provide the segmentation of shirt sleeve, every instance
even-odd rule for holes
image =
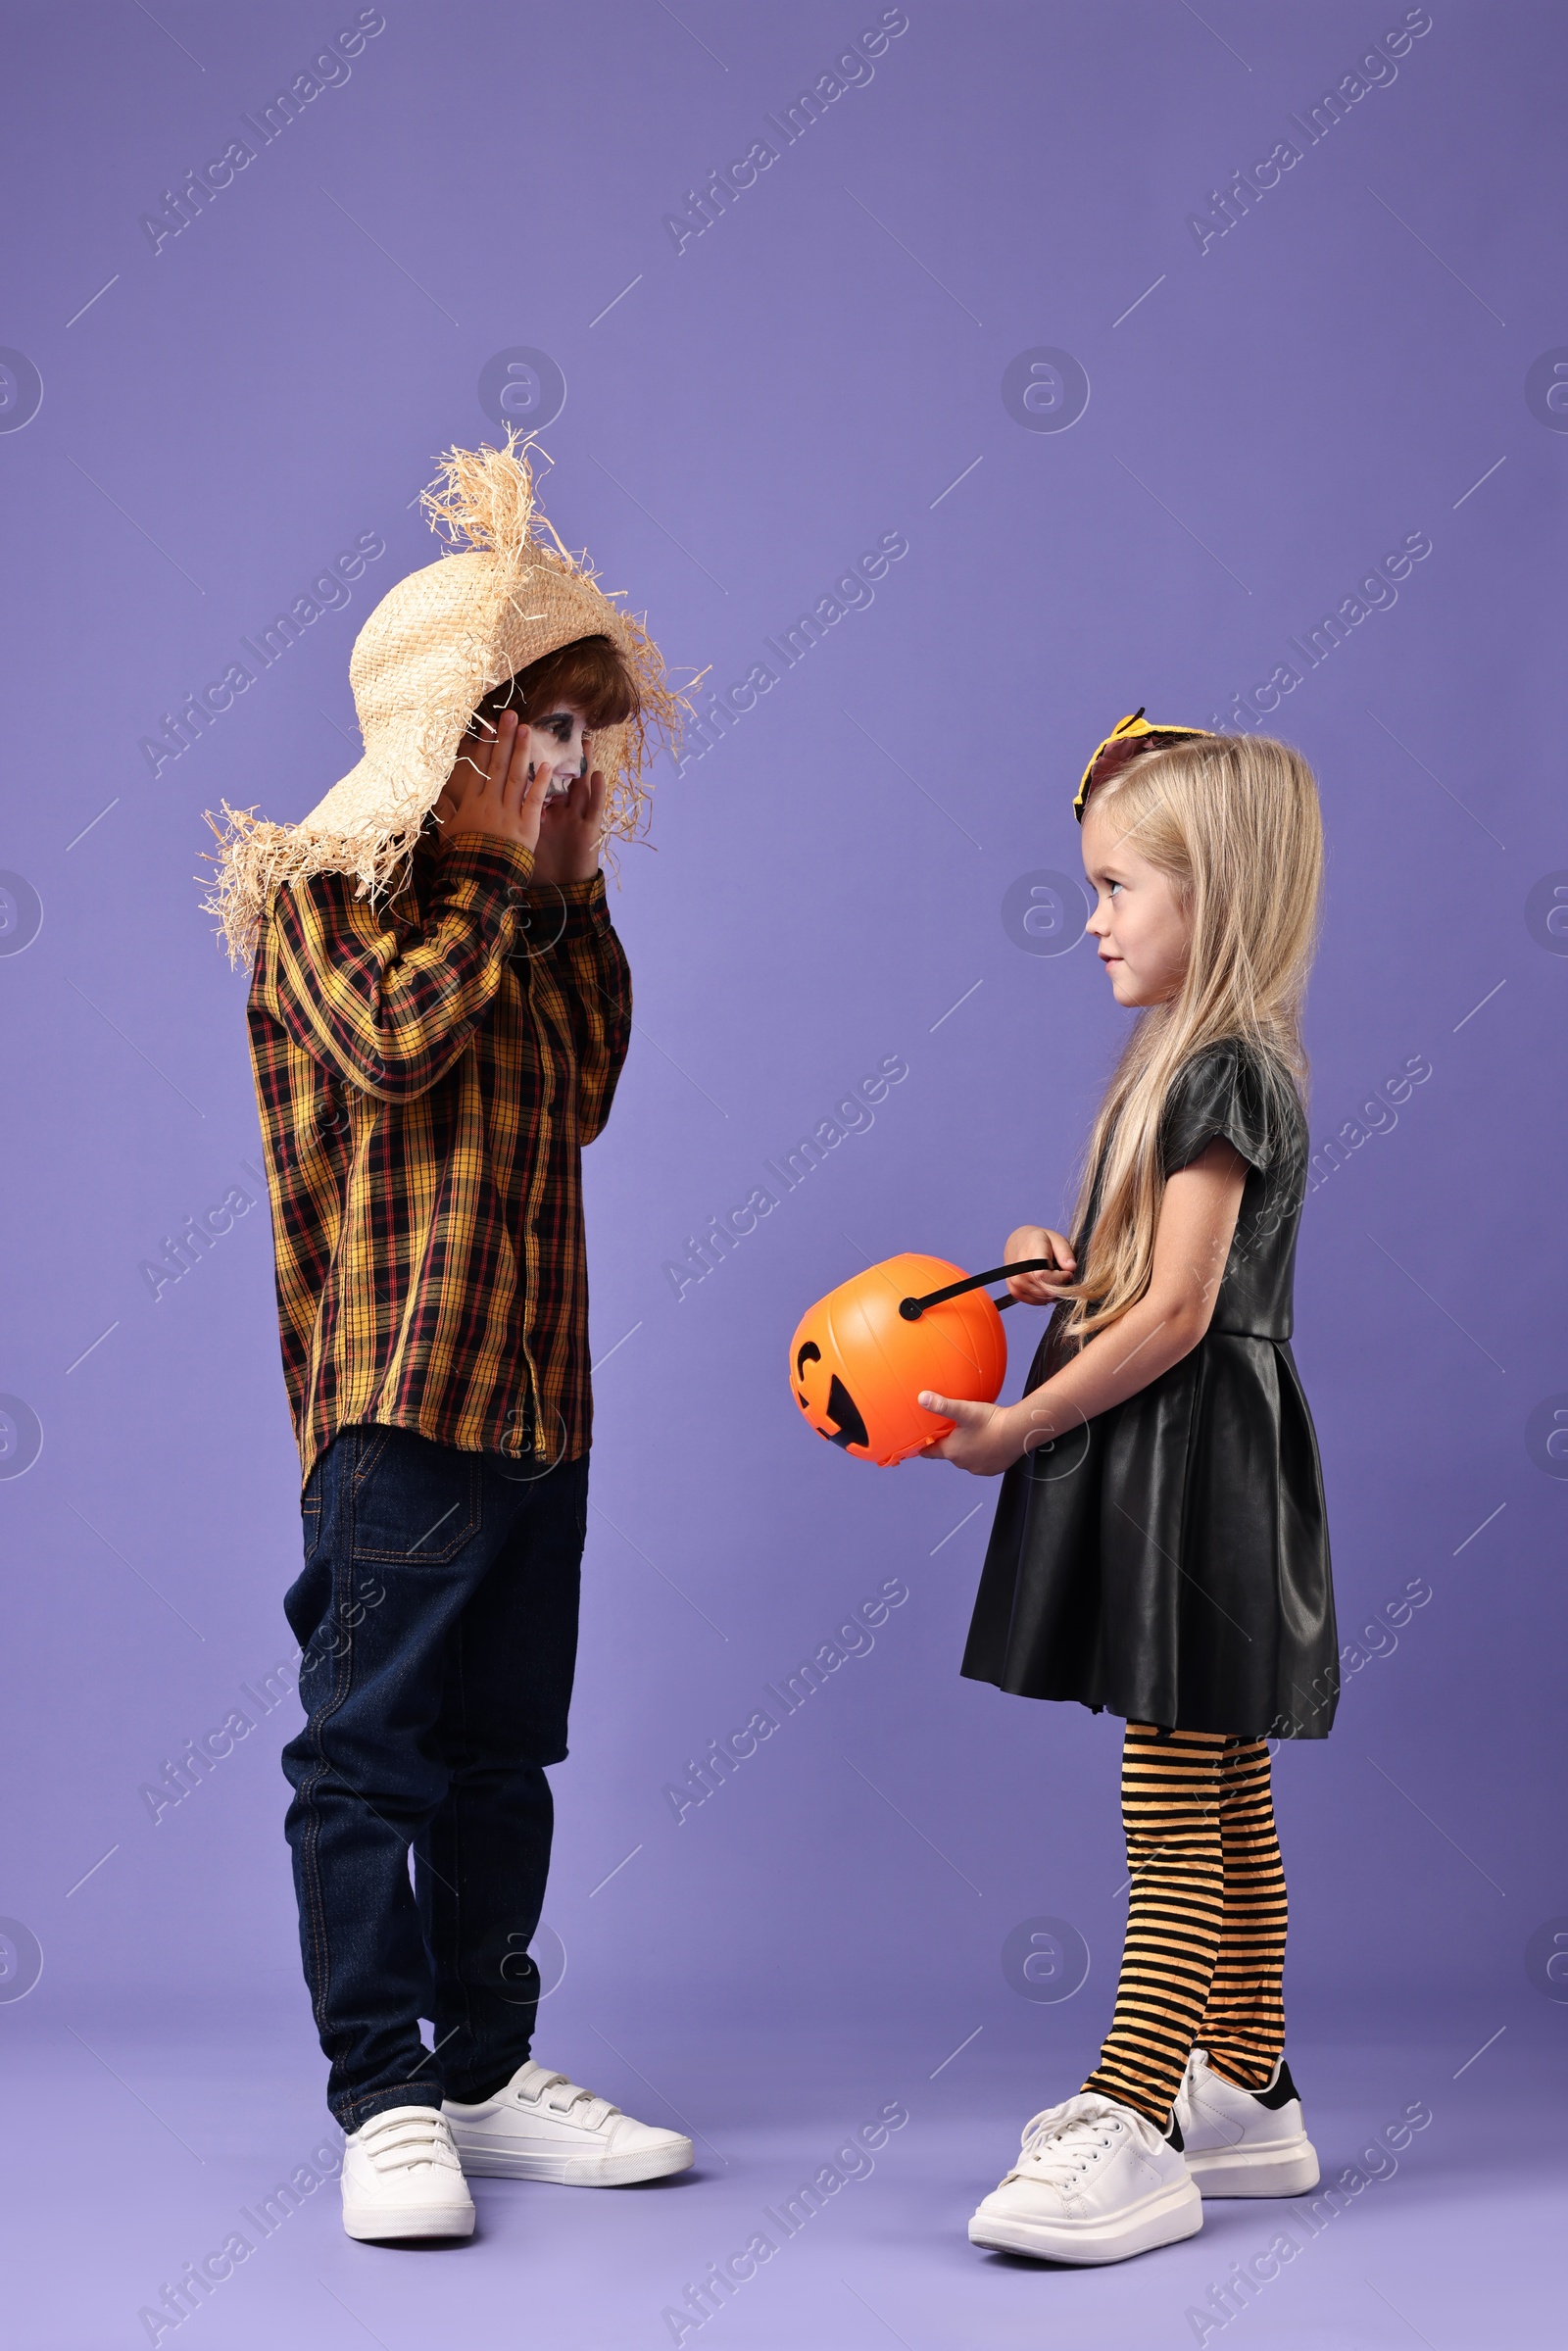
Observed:
[[[1267,1169],[1277,1152],[1277,1138],[1273,1135],[1263,1076],[1252,1053],[1233,1040],[1204,1049],[1182,1068],[1171,1087],[1160,1123],[1161,1173],[1167,1178],[1192,1163],[1212,1141],[1223,1137],[1253,1168]]]
[[[561,924],[550,953],[563,991],[571,1031],[577,1068],[579,1137],[584,1145],[594,1140],[606,1125],[631,1035],[631,983],[628,961],[610,918],[605,878],[600,871],[587,880],[544,887],[529,906],[536,926],[547,931]]]
[[[414,934],[392,917],[390,902],[356,898],[353,877],[326,873],[279,890],[273,906],[272,1011],[298,1047],[347,1081],[384,1102],[412,1101],[435,1085],[464,1052],[499,989],[532,870],[532,854],[516,845],[475,835],[457,838],[442,852],[423,925]]]

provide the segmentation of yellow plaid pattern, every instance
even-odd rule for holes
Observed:
[[[579,1151],[603,1129],[629,1040],[631,994],[626,960],[609,918],[604,879],[534,888],[528,851],[472,834],[416,850],[402,887],[377,903],[356,898],[352,878],[325,873],[277,891],[265,913],[247,1013],[271,1200],[280,1338],[303,1479],[339,1429],[368,1422],[404,1427],[444,1444],[552,1464],[586,1451],[592,1429]]]

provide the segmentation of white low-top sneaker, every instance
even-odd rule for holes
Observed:
[[[443,2109],[465,2166],[476,2176],[533,2179],[576,2185],[621,2185],[664,2177],[690,2168],[694,2155],[692,2140],[680,2133],[644,2125],[562,2075],[530,2060],[491,2099],[474,2105],[446,2100]]]
[[[383,2111],[346,2138],[341,2178],[344,2228],[349,2237],[364,2241],[471,2236],[476,2216],[450,2129],[442,2113],[426,2105],[410,2105]]]
[[[1018,2164],[981,2204],[969,2224],[969,2240],[983,2247],[1077,2265],[1106,2264],[1190,2236],[1202,2227],[1201,2200],[1183,2160],[1179,2131],[1168,2139],[1137,2112],[1097,2092],[1084,2091],[1036,2116],[1025,2129]]]
[[[1211,2068],[1203,2049],[1194,2048],[1174,2111],[1182,2132],[1188,2169],[1204,2197],[1276,2197],[1302,2194],[1317,2185],[1320,2175],[1317,2154],[1305,2132],[1298,2094],[1282,2055],[1267,2087],[1255,2093],[1238,2087]]]

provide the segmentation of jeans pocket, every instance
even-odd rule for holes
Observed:
[[[319,1544],[323,1523],[323,1474],[328,1456],[323,1453],[315,1462],[302,1492],[300,1503],[304,1557],[307,1563],[312,1560]]]
[[[481,1458],[399,1429],[366,1430],[353,1470],[353,1558],[417,1567],[447,1563],[475,1539],[481,1528]]]

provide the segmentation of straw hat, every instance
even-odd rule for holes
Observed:
[[[282,826],[222,804],[222,818],[207,817],[220,845],[206,908],[218,916],[233,963],[250,959],[264,911],[275,889],[322,871],[353,875],[364,898],[392,888],[450,774],[468,719],[485,693],[546,655],[587,635],[612,639],[639,689],[641,711],[627,723],[594,733],[592,758],[607,777],[606,835],[631,839],[641,830],[649,786],[644,773],[660,743],[677,741],[682,704],[640,618],[625,613],[602,588],[585,556],[572,558],[536,507],[529,447],[510,431],[506,447],[449,451],[423,504],[448,552],[396,584],[370,614],[355,642],[349,671],[366,754],[300,823]]]

